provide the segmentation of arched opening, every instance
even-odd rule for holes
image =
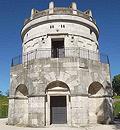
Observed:
[[[16,123],[14,124],[18,124],[27,125],[28,121],[28,96],[27,98],[28,94],[28,89],[27,88],[24,84],[20,84],[16,89],[15,94],[15,110],[14,108],[15,112],[15,115],[14,113],[15,117],[15,121]]]
[[[50,83],[47,86],[46,90],[45,90],[47,97],[46,108],[48,109],[46,109],[48,114],[46,116],[46,120],[47,118],[46,124],[66,124],[68,123],[68,119],[71,119],[69,118],[70,114],[68,112],[70,108],[70,90],[67,84],[61,81],[54,81]]]
[[[104,94],[104,89],[102,84],[98,82],[94,81],[96,82],[91,83],[88,89],[88,94],[93,95],[99,95],[99,96]]]
[[[98,120],[100,119],[97,119],[103,117],[100,115],[105,113],[102,112],[102,108],[101,107],[99,111],[98,109],[101,105],[101,103],[102,103],[104,98],[105,92],[104,88],[102,84],[96,81],[94,82],[92,82],[89,87],[88,89],[89,99],[89,111],[90,109],[89,114],[89,122],[92,123],[98,123]]]
[[[54,81],[50,83],[49,83],[46,88],[45,91],[47,93],[51,91],[61,92],[59,91],[63,92],[62,91],[66,92],[64,91],[68,92],[69,91],[70,93],[70,90],[67,84],[61,81]]]
[[[15,97],[22,98],[26,98],[28,96],[28,92],[27,88],[24,84],[20,84],[16,89],[15,93]]]

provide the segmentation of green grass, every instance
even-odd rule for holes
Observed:
[[[0,96],[0,118],[4,118],[8,116],[8,98],[5,96]]]

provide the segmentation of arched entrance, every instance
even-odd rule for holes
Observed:
[[[61,81],[55,81],[51,82],[51,83],[47,85],[46,92],[47,97],[46,106],[46,123],[47,125],[54,124],[69,124],[70,120],[70,91],[68,85]]]
[[[27,98],[28,94],[28,89],[27,88],[24,84],[20,84],[16,89],[15,94],[15,100],[14,104],[15,108],[14,107],[15,122],[14,120],[15,124],[18,124],[27,125],[28,121],[28,96]]]
[[[66,96],[50,96],[50,124],[66,124],[67,122],[67,109],[66,100]]]

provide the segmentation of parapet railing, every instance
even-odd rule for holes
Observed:
[[[12,61],[11,66],[14,66],[20,64],[27,63],[27,62],[32,60],[34,59],[38,59],[53,58],[82,58],[90,60],[97,61],[102,63],[109,64],[109,60],[107,55],[103,54],[102,53],[89,50],[81,48],[77,47],[79,48],[68,48],[56,50],[50,49],[37,49],[35,50],[22,55],[20,55],[18,56],[13,58]]]
[[[82,17],[91,21],[95,23],[96,23],[94,19],[91,17],[78,10],[77,9],[77,14],[73,14],[73,9],[71,8],[59,8],[61,7],[57,8],[59,7],[53,9],[53,15],[76,15],[80,17]],[[47,10],[40,11],[37,13],[33,15],[33,19],[45,16],[50,15],[49,13],[49,9],[45,9]],[[26,24],[32,20],[29,18],[25,20],[24,24]]]

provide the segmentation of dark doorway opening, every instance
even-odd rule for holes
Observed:
[[[65,57],[65,53],[64,44],[64,39],[62,38],[58,39],[52,39],[51,43],[52,41],[52,47],[51,54],[52,58],[61,58]]]
[[[50,96],[50,124],[66,124],[67,122],[67,113],[66,100],[66,96]]]

